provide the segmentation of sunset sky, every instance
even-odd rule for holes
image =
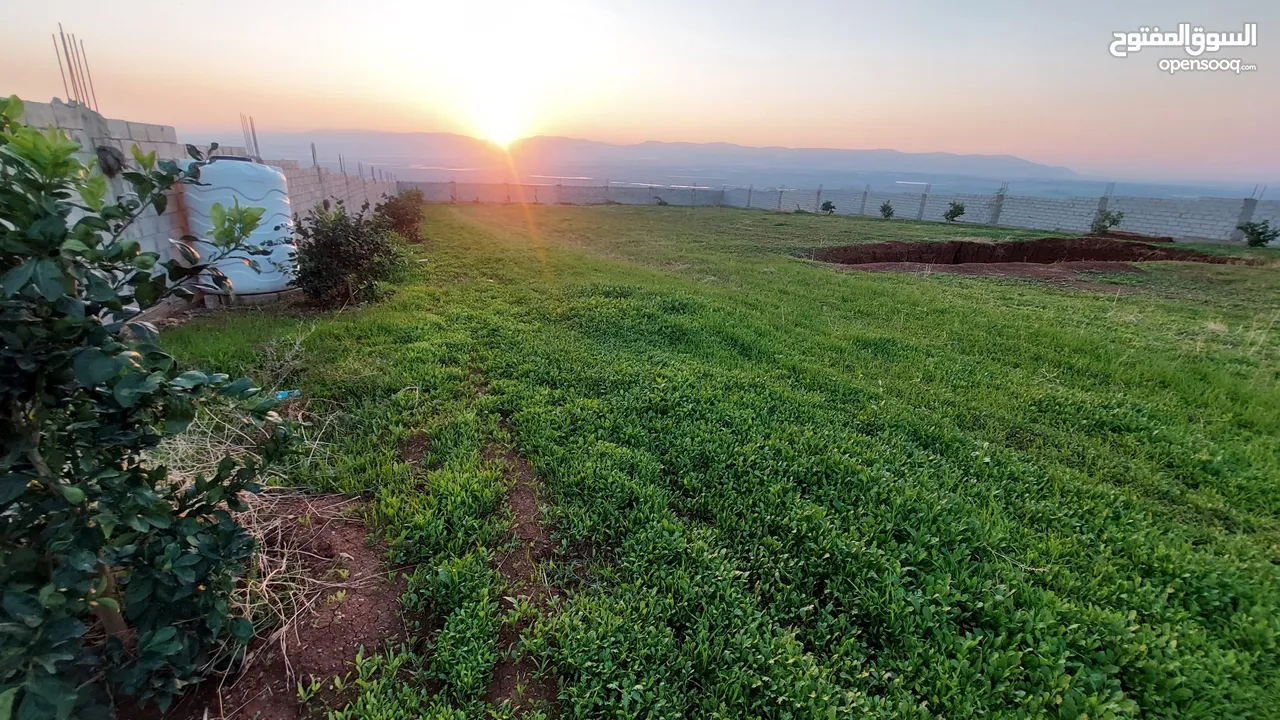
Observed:
[[[261,0],[135,2],[10,0],[0,32],[0,92],[43,101],[64,94],[50,36],[59,21],[85,41],[102,112],[107,116],[176,125],[180,132],[224,132],[239,141],[238,112],[253,114],[260,130],[360,129],[455,132],[501,140],[544,133],[623,143],[651,140],[1006,154],[1115,178],[1279,180],[1280,165],[1280,2],[1092,1],[855,2],[678,0],[563,2],[551,0],[354,2]],[[1108,54],[1112,33],[1152,25],[1173,31],[1180,22],[1237,33],[1246,22],[1258,23],[1258,46],[1217,52],[1259,66],[1253,73],[1163,73],[1155,66],[1161,57],[1187,57],[1180,48],[1149,48],[1122,60]]]

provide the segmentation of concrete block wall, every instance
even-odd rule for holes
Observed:
[[[883,202],[889,201],[894,211],[893,219],[915,219],[920,205],[921,195],[914,193],[896,193],[878,192],[874,190],[868,193],[864,215],[875,217],[881,217],[880,208]]]
[[[582,186],[569,186],[561,185],[556,188],[558,202],[564,204],[587,205],[605,204],[607,197],[606,189],[602,187]]]
[[[671,205],[723,206],[793,212],[797,208],[814,213],[826,199],[834,202],[837,214],[880,217],[880,204],[889,200],[898,219],[941,221],[952,200],[964,203],[967,211],[957,223],[989,224],[999,204],[998,225],[1061,232],[1087,232],[1098,210],[1101,198],[1080,197],[1060,198],[1006,196],[998,203],[995,195],[865,191],[845,188],[827,189],[728,188],[718,189],[659,186],[611,186],[525,185],[526,203],[591,205],[612,203],[655,204],[657,196]],[[1244,199],[1220,198],[1176,199],[1109,197],[1108,208],[1126,213],[1118,229],[1153,236],[1171,236],[1178,239],[1225,241],[1231,239],[1245,204]],[[520,202],[506,184],[400,182],[399,188],[419,187],[428,202],[449,202],[453,196],[459,202]],[[1280,201],[1259,201],[1253,219],[1269,221],[1280,226]]]
[[[107,118],[78,103],[65,103],[56,98],[49,103],[24,101],[23,122],[39,127],[53,126],[63,130],[83,148],[76,156],[86,163],[96,160],[96,147],[109,146],[123,151],[127,164],[136,165],[132,153],[134,145],[143,153],[155,152],[158,160],[186,160],[189,156],[174,127],[170,126]],[[267,161],[285,172],[293,214],[302,215],[326,199],[343,201],[348,207],[357,209],[366,201],[375,206],[384,195],[393,195],[397,190],[395,182],[355,177],[322,169],[304,168],[292,160]],[[123,235],[138,240],[144,251],[157,252],[163,260],[171,257],[170,239],[189,234],[181,185],[170,192],[168,207],[162,216],[148,208]],[[121,197],[130,189],[121,178],[108,179],[111,202]],[[221,146],[212,154],[243,156],[249,155],[245,147]]]
[[[962,203],[965,207],[965,213],[956,220],[957,223],[978,224],[989,224],[995,200],[992,195],[958,194],[936,194],[930,193],[927,198],[922,219],[930,221],[945,221],[944,215],[953,201]]]
[[[511,202],[513,196],[510,184],[480,183],[456,183],[456,200],[460,203],[472,203],[476,202],[500,204]]]
[[[655,204],[653,188],[642,186],[623,186],[615,185],[609,187],[607,193],[607,201],[631,205],[648,205]]]
[[[1273,228],[1280,227],[1280,200],[1259,201],[1256,207],[1252,219],[1257,222],[1268,221]]]
[[[835,214],[844,215],[857,215],[861,207],[862,190],[849,189],[824,189],[822,195],[822,202],[831,201],[835,208]]]
[[[693,205],[700,206],[715,207],[722,206],[724,193],[723,188],[693,188]]]
[[[533,204],[552,204],[556,202],[558,197],[557,190],[557,186],[553,185],[539,184],[527,184],[523,186],[524,196],[527,202]]]
[[[1179,235],[1217,240],[1230,240],[1239,222],[1243,203],[1241,199],[1218,198],[1178,199],[1162,199],[1131,197],[1113,197],[1108,200],[1108,209],[1124,212],[1124,217],[1118,228],[1126,231],[1152,235]]]
[[[1070,232],[1084,232],[1088,230],[1098,210],[1099,199],[1078,197],[1066,198],[1051,198],[1016,196],[1005,196],[997,224],[1004,226]],[[1123,229],[1130,229],[1125,225],[1121,224]]]
[[[157,160],[178,160],[188,157],[184,146],[179,143],[174,127],[106,118],[85,106],[74,102],[65,103],[55,97],[50,103],[24,101],[23,122],[38,127],[58,127],[81,146],[81,151],[75,155],[86,164],[97,161],[96,147],[107,146],[121,150],[130,166],[136,166],[132,152],[134,145],[143,153],[155,152]],[[170,192],[168,207],[164,215],[157,215],[153,209],[147,208],[121,236],[138,241],[144,252],[157,252],[163,261],[170,257],[170,239],[187,234],[186,216],[180,187]],[[108,202],[115,202],[131,189],[121,177],[108,179]]]
[[[394,195],[397,191],[393,181],[381,181],[332,172],[325,168],[303,167],[295,160],[265,160],[266,164],[280,169],[285,174],[292,213],[302,218],[314,207],[328,200],[332,203],[341,201],[349,210],[358,211],[366,201],[371,207],[377,205],[383,195]]]

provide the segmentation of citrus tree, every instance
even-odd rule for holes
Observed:
[[[253,633],[249,623],[234,613],[227,599],[252,550],[252,541],[228,511],[240,508],[242,492],[253,492],[264,467],[288,451],[292,437],[252,381],[183,368],[156,344],[155,329],[138,315],[171,295],[189,295],[201,281],[227,285],[214,263],[238,259],[249,264],[266,252],[245,242],[263,212],[255,208],[219,208],[211,256],[202,258],[187,237],[174,243],[176,259],[164,260],[127,237],[127,229],[148,207],[163,214],[171,187],[197,182],[206,158],[188,145],[193,162],[186,167],[133,150],[135,165],[126,168],[118,151],[100,150],[103,168],[77,159],[80,147],[59,130],[41,131],[18,122],[23,107],[15,96],[0,101],[0,464],[0,718],[68,718],[110,714],[107,692],[165,706],[173,696],[230,657]],[[247,462],[225,458],[213,475],[180,487],[168,480],[165,468],[149,465],[145,456],[165,435],[183,432],[200,404],[214,399],[231,399],[260,430],[261,445]],[[107,173],[126,191],[109,201]]]

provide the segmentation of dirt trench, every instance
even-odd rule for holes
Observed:
[[[484,451],[485,461],[499,463],[512,483],[505,500],[513,515],[512,537],[515,542],[513,547],[497,559],[497,567],[510,594],[502,600],[503,611],[512,608],[510,598],[527,598],[539,612],[546,612],[551,598],[560,593],[540,576],[540,562],[550,556],[552,546],[541,517],[540,502],[542,483],[530,464],[512,449],[491,443]],[[507,702],[518,712],[530,710],[538,706],[549,706],[554,717],[557,692],[553,682],[546,678],[535,677],[533,664],[524,659],[516,659],[514,652],[527,622],[515,627],[504,627],[498,637],[499,658],[484,698],[489,705],[496,708]]]
[[[817,249],[810,254],[813,259],[844,265],[858,265],[892,263],[914,263],[934,265],[995,264],[1008,263],[1045,264],[1089,262],[1120,263],[1158,261],[1183,261],[1222,264],[1240,264],[1246,262],[1240,258],[1211,255],[1197,251],[1101,237],[1049,238],[1021,241],[999,242],[954,241],[936,242],[883,242]]]
[[[1147,244],[1167,240],[1163,238],[1145,238],[1143,242],[1130,240],[1128,234],[1107,237],[1047,238],[1034,240],[999,242],[994,241],[888,242],[815,249],[807,254],[809,258],[839,265],[847,269],[870,272],[889,272],[938,273],[997,276],[1062,281],[1081,286],[1079,273],[1141,273],[1142,269],[1131,263],[1155,261],[1183,261],[1219,264],[1252,264],[1256,262],[1245,258],[1211,255],[1193,250]]]

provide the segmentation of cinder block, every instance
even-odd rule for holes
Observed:
[[[134,141],[137,142],[147,141],[149,139],[145,124],[132,122],[127,122],[129,133],[129,138]]]
[[[148,141],[136,141],[131,143],[127,151],[131,161],[132,157],[132,146],[136,146],[141,154],[145,155],[156,150],[156,144]],[[157,151],[157,157],[160,155]]]
[[[56,126],[67,130],[78,129],[85,129],[84,120],[82,114],[83,108],[77,104],[67,104],[55,99],[51,104]]]
[[[116,139],[130,139],[130,135],[127,121],[117,119],[106,119],[109,137]]]
[[[93,142],[86,131],[78,129],[68,131],[69,138],[78,144],[85,152],[95,152],[95,147]]]
[[[30,102],[24,102],[24,112],[20,119],[28,125],[43,129],[55,125],[56,121],[52,106],[46,103]]]
[[[161,143],[165,141],[164,139],[163,126],[152,124],[146,124],[145,128],[147,135],[147,140],[157,143]]]
[[[169,143],[179,143],[175,127],[170,126],[161,126],[161,141]]]

